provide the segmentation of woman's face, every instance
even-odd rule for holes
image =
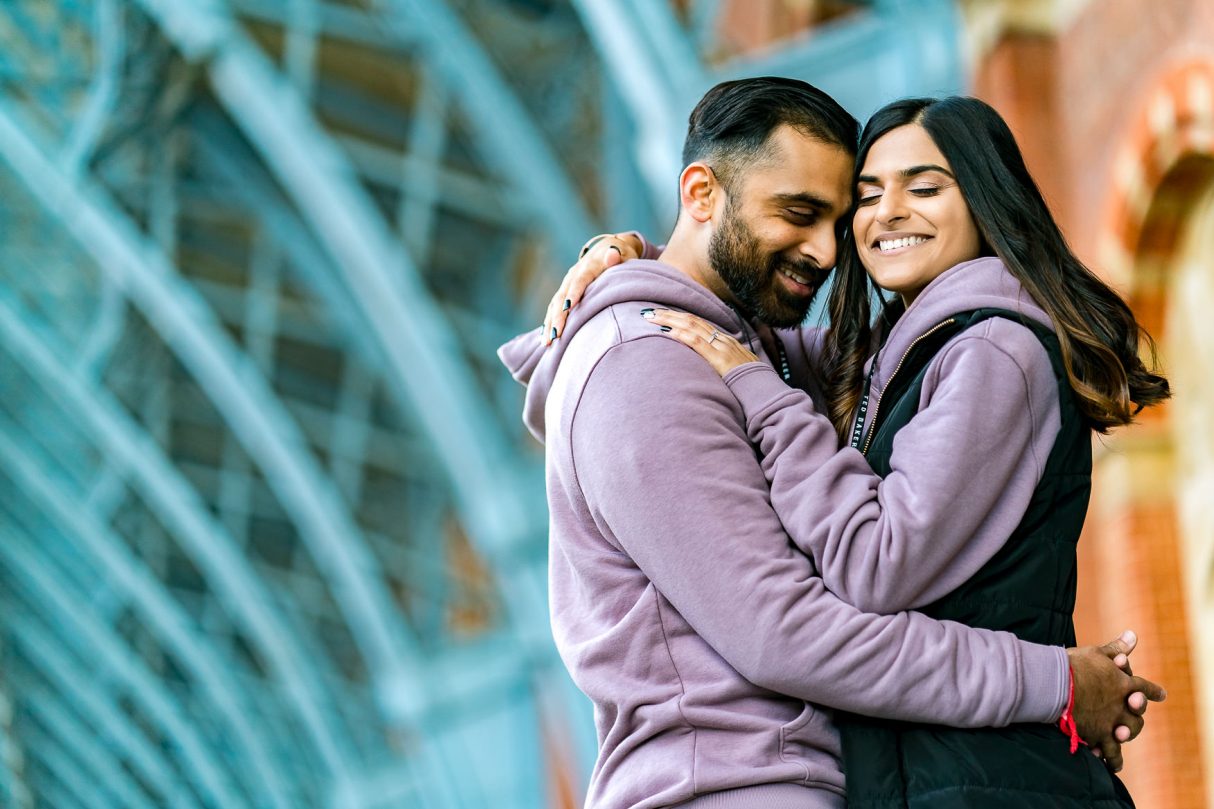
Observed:
[[[899,293],[908,306],[928,283],[954,265],[980,256],[981,239],[950,166],[925,129],[914,123],[890,131],[873,143],[862,166],[857,187],[857,208],[852,224],[860,259],[877,286]]]

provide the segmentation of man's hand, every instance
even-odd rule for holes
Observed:
[[[1074,676],[1075,703],[1073,712],[1078,732],[1088,745],[1103,756],[1108,766],[1115,772],[1122,768],[1121,743],[1136,737],[1144,725],[1143,715],[1148,701],[1163,701],[1166,691],[1154,683],[1129,673],[1128,655],[1137,643],[1133,632],[1125,632],[1121,637],[1104,645],[1068,649],[1067,653]]]

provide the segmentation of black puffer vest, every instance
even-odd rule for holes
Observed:
[[[980,309],[956,314],[925,333],[907,351],[883,392],[876,419],[861,446],[876,474],[888,475],[894,436],[918,411],[922,385],[932,358],[958,333],[991,317],[1005,317],[1034,330],[1049,355],[1058,384],[1061,408],[1061,428],[1026,514],[1003,548],[965,584],[919,611],[934,618],[959,622],[974,627],[1008,631],[1025,640],[1046,645],[1074,646],[1075,637],[1072,619],[1076,587],[1076,547],[1089,499],[1092,462],[1090,430],[1079,411],[1063,367],[1057,339],[1048,327],[1006,309]],[[1055,809],[1121,809],[1133,805],[1123,787],[1097,758],[1082,749],[1071,756],[1068,738],[1053,724],[1026,724],[971,730],[881,720],[839,713],[849,809],[1023,809],[1028,806]]]

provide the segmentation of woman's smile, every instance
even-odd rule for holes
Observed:
[[[894,233],[881,236],[873,243],[873,248],[883,255],[901,254],[928,241],[932,237],[916,234],[908,235]]]
[[[915,123],[893,129],[874,142],[859,174],[856,192],[858,203],[852,220],[860,258],[876,285],[899,294],[908,305],[929,282],[949,268],[980,256],[981,238],[948,161],[925,130]]]

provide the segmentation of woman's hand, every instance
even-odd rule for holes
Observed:
[[[643,246],[635,236],[628,234],[610,234],[593,237],[587,244],[577,263],[568,270],[560,286],[548,305],[541,333],[546,346],[563,333],[569,310],[580,301],[586,288],[609,268],[625,261],[642,257]]]
[[[758,357],[730,335],[719,331],[715,326],[698,316],[667,309],[644,309],[640,315],[659,326],[666,335],[687,345],[708,361],[722,378],[736,367],[748,363],[758,361]]]

